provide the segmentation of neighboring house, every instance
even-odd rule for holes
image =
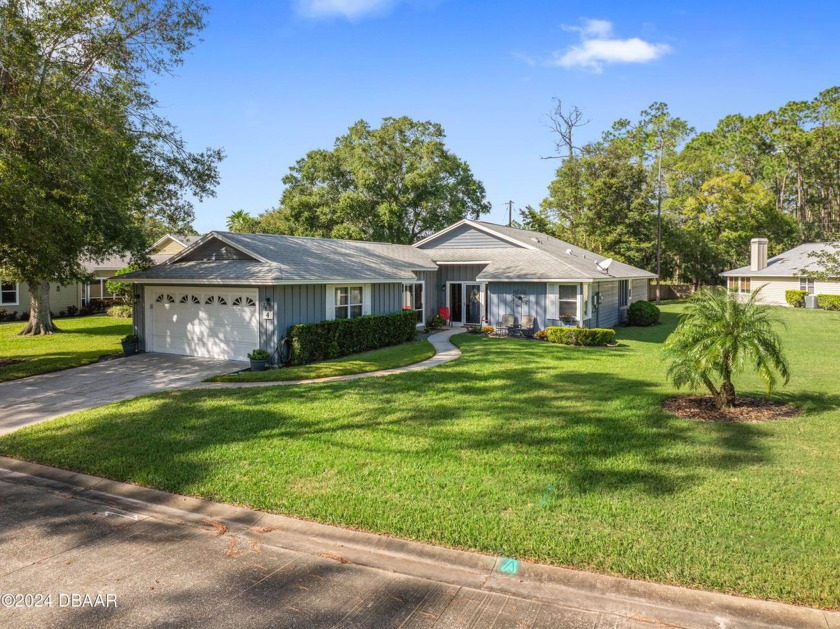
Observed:
[[[417,312],[418,327],[445,305],[454,324],[499,324],[504,314],[535,316],[538,328],[562,323],[609,327],[623,321],[629,303],[645,298],[652,273],[605,258],[543,234],[465,219],[411,246],[278,235],[211,232],[161,265],[121,277],[121,281],[134,282],[134,327],[144,350],[242,360],[257,346],[273,353],[291,325],[412,309]]]
[[[56,314],[72,306],[79,308],[93,300],[114,297],[107,292],[105,282],[129,263],[129,256],[113,256],[104,260],[83,262],[83,266],[92,279],[89,283],[74,283],[64,286],[54,283],[50,283],[50,310]],[[29,312],[29,285],[24,283],[1,282],[0,287],[0,309],[11,313]],[[149,248],[149,256],[155,264],[161,263],[198,240],[199,236],[164,235]]]
[[[810,294],[829,294],[840,295],[840,277],[825,281],[808,278],[808,273],[819,273],[824,271],[815,255],[821,252],[834,252],[836,247],[826,243],[807,243],[784,252],[768,259],[767,252],[768,242],[767,238],[755,238],[751,240],[750,265],[724,272],[720,275],[726,279],[728,290],[746,295],[761,286],[760,300],[764,303],[772,305],[788,305],[785,295],[787,290],[805,290]]]

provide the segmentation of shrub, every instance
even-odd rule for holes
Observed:
[[[30,318],[30,314],[28,311],[24,312],[19,313],[18,318],[21,321],[28,321]],[[11,317],[14,317],[14,313],[12,313]]]
[[[648,301],[641,300],[632,303],[629,307],[627,312],[628,318],[628,324],[632,326],[649,326],[658,323],[660,316],[660,309],[654,304]]]
[[[489,325],[485,325],[481,327],[481,333],[488,335],[492,334],[495,332],[495,328]]]
[[[112,317],[125,318],[131,318],[133,315],[132,310],[132,306],[128,304],[120,304],[111,306],[107,310],[107,315]]]
[[[79,309],[74,305],[71,305],[67,307],[66,312],[68,317],[71,317],[76,315],[79,313]]]
[[[585,346],[603,346],[614,342],[616,335],[614,329],[590,328],[570,328],[564,327],[550,326],[546,328],[546,337],[549,342],[568,345]]]
[[[0,322],[11,320],[9,317],[10,316],[9,312],[5,309],[0,309]]]
[[[106,313],[108,316],[122,318],[131,318],[133,313],[132,312],[132,306],[127,304],[117,304],[107,308]]]
[[[437,330],[441,329],[445,327],[446,321],[441,315],[437,314],[428,318],[426,322],[426,326],[428,330]]]
[[[404,311],[398,313],[379,315],[367,315],[350,319],[333,320],[316,323],[294,325],[289,328],[289,336],[291,347],[291,364],[298,365],[358,353],[390,345],[394,345],[413,340],[416,335],[417,318],[415,311]]]
[[[535,333],[535,337],[539,340],[543,340],[543,341],[547,340],[548,335],[546,331],[547,330],[539,330]]]
[[[255,349],[247,355],[248,359],[257,361],[258,360],[267,360],[271,357],[268,351],[263,349]]]
[[[130,334],[125,336],[121,339],[121,343],[134,344],[138,343],[140,338],[136,335],[134,334]]]
[[[58,314],[58,317],[61,318],[66,317],[66,310],[60,310]]]
[[[804,290],[785,290],[785,298],[788,304],[794,307],[799,308],[803,308],[805,305],[805,298],[808,292]]]
[[[817,302],[820,307],[827,310],[834,310],[832,311],[840,310],[840,295],[825,294],[817,295]]]

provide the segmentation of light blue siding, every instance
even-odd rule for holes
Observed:
[[[598,282],[593,284],[593,292],[600,292],[601,298],[601,303],[599,308],[593,312],[593,316],[590,320],[591,327],[610,328],[619,324],[622,320],[622,313],[619,309],[618,304],[618,281],[610,282]]]
[[[482,231],[468,225],[462,225],[454,229],[428,243],[418,246],[422,249],[449,248],[466,248],[470,249],[485,248],[517,248],[515,244]]]
[[[536,329],[544,329],[547,324],[547,301],[546,297],[547,287],[546,283],[517,282],[505,283],[493,282],[488,284],[488,312],[489,324],[494,326],[500,324],[504,314],[513,314],[518,325],[523,315],[532,315],[536,317]]]
[[[214,237],[180,260],[181,262],[194,261],[225,260],[255,260],[254,258]]]

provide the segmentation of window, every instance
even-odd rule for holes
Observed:
[[[800,290],[808,291],[806,294],[813,295],[815,291],[814,280],[804,277],[800,277]]]
[[[743,277],[745,278],[741,278],[740,288],[740,292],[748,294],[751,292],[751,278],[747,277]]]
[[[629,302],[630,296],[629,280],[620,280],[618,283],[618,295],[619,307],[627,307]]]
[[[558,295],[558,319],[577,318],[577,285],[560,285]]]
[[[416,282],[404,284],[403,289],[402,309],[407,310],[412,310],[416,311],[418,325],[423,323],[423,298],[424,286],[423,282]]]
[[[0,286],[0,305],[7,305],[14,306],[19,304],[19,284],[15,283],[2,283]]]
[[[739,278],[735,277],[728,277],[728,290],[731,292],[738,292],[739,288]]]
[[[335,294],[335,319],[343,319],[359,317],[363,314],[363,286],[347,286],[334,288]]]

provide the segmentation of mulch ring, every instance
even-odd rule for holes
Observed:
[[[732,408],[721,410],[717,408],[712,397],[708,396],[676,396],[664,400],[662,405],[664,409],[682,418],[708,422],[752,423],[788,419],[796,417],[802,414],[802,409],[790,404],[786,404],[760,398],[736,397]]]
[[[17,364],[25,362],[24,360],[18,359],[4,359],[0,358],[0,367],[3,367]]]

